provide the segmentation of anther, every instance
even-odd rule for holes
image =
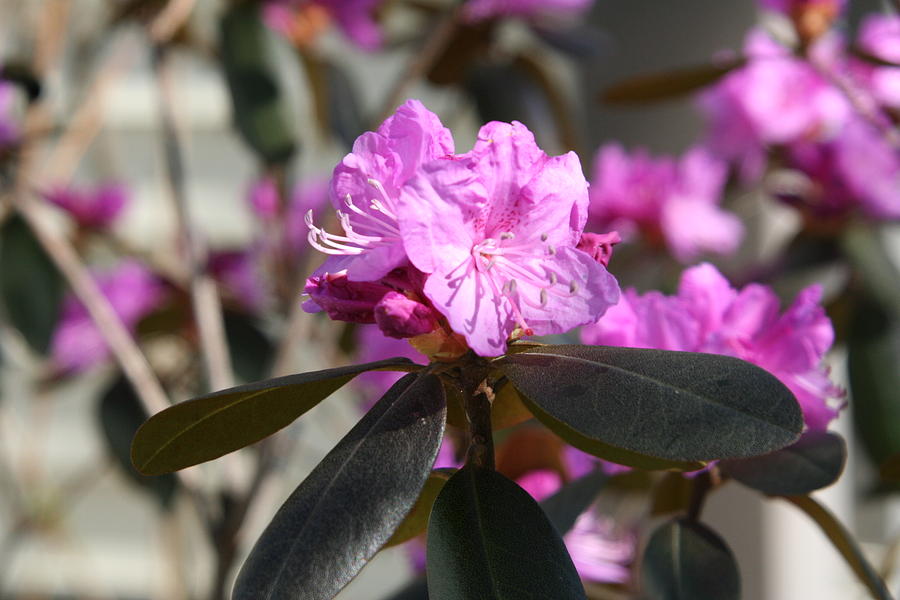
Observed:
[[[542,242],[546,242],[547,241],[549,237],[547,233],[542,233],[540,237],[540,238]]]

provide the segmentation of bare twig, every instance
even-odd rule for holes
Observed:
[[[160,94],[160,113],[167,175],[176,210],[180,240],[184,247],[190,278],[190,288],[194,312],[209,383],[212,389],[222,389],[233,386],[233,374],[225,334],[221,303],[215,282],[206,271],[206,248],[191,226],[186,197],[182,154],[175,123],[173,91],[166,66],[164,47],[156,47],[155,54],[157,78]]]
[[[196,0],[169,0],[166,6],[156,17],[150,25],[150,35],[155,43],[160,44],[168,42],[188,19],[196,3]]]
[[[397,80],[388,94],[379,115],[379,123],[389,117],[403,100],[408,88],[428,71],[435,62],[451,40],[459,24],[460,8],[457,7],[449,11],[440,21],[417,54],[408,64],[406,69]]]

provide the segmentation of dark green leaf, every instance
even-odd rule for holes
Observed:
[[[64,291],[64,285],[59,273],[34,236],[25,221],[18,216],[11,216],[0,230],[0,298],[10,323],[22,334],[31,347],[43,355],[47,352],[59,317]]]
[[[733,554],[723,540],[714,532],[702,524],[683,520],[675,520],[662,525],[652,534],[645,551],[641,572],[641,579],[650,597],[656,600],[736,600],[740,598],[740,576]]]
[[[130,459],[130,451],[131,441],[136,431],[148,416],[128,381],[120,375],[102,397],[99,407],[99,419],[109,451],[116,463],[126,475],[155,497],[162,507],[169,509],[176,490],[177,481],[174,475],[168,474],[156,477],[149,477],[139,474],[134,468]]]
[[[288,161],[296,151],[297,146],[284,104],[277,73],[271,53],[272,34],[262,21],[259,6],[255,3],[241,3],[235,5],[226,13],[221,22],[221,56],[232,101],[235,124],[249,146],[268,164],[279,164]]]
[[[847,228],[840,240],[843,252],[852,265],[855,272],[870,296],[895,318],[900,317],[900,271],[895,264],[883,232],[868,225],[855,225]]]
[[[555,493],[541,501],[540,505],[550,521],[560,535],[565,535],[574,525],[579,516],[587,510],[594,501],[609,477],[599,469],[566,484]]]
[[[338,65],[334,63],[327,63],[325,73],[329,98],[328,121],[332,130],[347,147],[351,147],[358,136],[366,130],[361,110],[353,84],[346,72]]]
[[[849,533],[829,511],[812,498],[807,496],[790,496],[785,499],[804,511],[808,516],[814,520],[864,585],[869,589],[874,598],[881,600],[893,600],[884,582],[867,560]]]
[[[224,317],[225,331],[233,369],[239,378],[244,381],[257,381],[262,379],[269,373],[274,355],[274,346],[267,336],[261,332],[251,317],[236,312],[225,312]]]
[[[424,532],[435,500],[445,484],[457,469],[436,469],[430,474],[415,504],[406,517],[385,545],[385,548],[403,543],[415,537]]]
[[[900,356],[900,318],[893,317],[878,303],[862,300],[854,312],[848,340],[848,371],[853,400],[850,404],[853,415],[854,426],[865,450],[876,466],[894,454],[900,452],[900,371],[897,367]]]
[[[415,370],[422,368],[403,357],[375,362],[287,376],[243,385],[209,394],[177,404],[151,417],[137,432],[132,445],[132,460],[136,468],[144,474],[153,475],[174,471],[213,459],[261,440],[288,425],[359,374],[371,370]]]
[[[602,444],[667,461],[696,461],[754,456],[781,448],[797,439],[803,426],[801,411],[791,392],[773,375],[749,363],[728,356],[644,349],[592,346],[549,346],[499,359],[495,363],[521,393],[535,416],[573,445],[589,452],[604,451],[591,445]]]
[[[395,384],[387,393],[337,445],[301,484],[280,509],[255,545],[238,576],[233,595],[234,600],[330,599],[347,584],[388,539],[416,502],[437,456],[443,433],[446,409],[442,386],[435,375],[410,374]]]
[[[672,70],[662,73],[656,73],[637,76],[610,86],[603,93],[601,100],[608,104],[637,104],[677,98],[694,92],[713,84],[726,75],[745,64],[745,59],[736,59],[722,64],[709,64]]]
[[[427,548],[429,597],[433,600],[447,600],[544,598],[550,600],[586,598],[577,573],[561,538],[536,502],[516,484],[495,471],[467,464],[449,480],[435,502],[428,528]]]
[[[794,444],[778,451],[769,454],[751,458],[726,460],[719,463],[720,467],[729,475],[749,487],[770,495],[803,495],[835,483],[842,471],[846,460],[846,445],[839,435],[823,431],[808,431]]]
[[[885,481],[896,483],[900,483],[900,453],[891,456],[881,463],[879,470],[880,477]]]

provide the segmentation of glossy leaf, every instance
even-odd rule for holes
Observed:
[[[220,33],[220,52],[231,97],[235,123],[239,132],[250,147],[268,164],[285,163],[295,154],[297,146],[289,120],[280,87],[280,83],[271,53],[272,34],[262,20],[259,7],[254,3],[240,3],[231,8],[222,19]]]
[[[406,517],[385,545],[385,548],[403,543],[417,536],[426,530],[428,520],[435,500],[445,484],[456,470],[447,468],[432,470],[415,504]]]
[[[414,505],[427,479],[440,447],[445,421],[445,400],[442,387],[436,376],[429,374],[409,374],[396,383],[337,445],[299,486],[280,509],[255,545],[238,575],[233,594],[234,600],[330,599],[347,584],[388,539]]]
[[[699,461],[760,455],[784,447],[798,438],[803,424],[799,406],[790,391],[774,376],[749,363],[727,356],[643,349],[593,346],[548,346],[499,359],[495,363],[517,388],[536,417],[576,447],[591,453],[605,450],[599,444],[668,461]]]
[[[577,573],[561,538],[536,502],[515,483],[493,470],[467,465],[449,480],[435,502],[428,528],[428,592],[431,600],[445,600],[545,598],[549,600],[586,598]]]
[[[723,540],[714,532],[702,524],[685,520],[673,520],[659,527],[652,535],[645,550],[641,571],[641,580],[650,598],[654,600],[738,600],[740,596],[740,576],[734,556]]]
[[[850,534],[840,523],[833,514],[811,497],[807,496],[790,496],[784,498],[799,508],[815,521],[860,580],[869,590],[873,597],[879,600],[893,600],[883,580],[879,577],[876,571],[868,561]]]
[[[287,376],[243,385],[209,394],[177,404],[151,417],[136,433],[132,446],[132,460],[138,471],[147,475],[155,475],[177,470],[213,459],[261,440],[288,425],[359,374],[371,370],[416,370],[422,368],[403,357],[375,362]]]
[[[166,509],[170,508],[176,489],[177,481],[174,475],[168,474],[157,477],[149,477],[142,475],[135,470],[130,459],[130,444],[135,433],[148,416],[127,379],[120,375],[105,392],[100,400],[99,411],[99,420],[109,452],[115,462],[129,478],[148,492]]]
[[[541,501],[540,505],[547,517],[560,535],[565,535],[574,525],[579,516],[591,506],[608,479],[606,474],[598,469],[562,486],[557,492]]]
[[[59,273],[25,222],[19,216],[11,216],[0,229],[0,298],[5,314],[12,326],[18,330],[33,349],[42,354],[47,352],[59,317],[64,291],[64,285]]]
[[[839,478],[845,464],[847,454],[845,441],[837,434],[821,431],[808,431],[795,444],[772,453],[756,457],[723,461],[718,464],[727,474],[749,487],[770,495],[802,495],[829,486]]]
[[[715,83],[720,79],[745,63],[743,58],[717,64],[709,64],[672,70],[666,72],[641,75],[622,81],[607,88],[600,99],[607,104],[639,104],[677,98],[700,90]]]

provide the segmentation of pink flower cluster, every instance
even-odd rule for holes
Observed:
[[[86,188],[80,189],[71,186],[54,188],[44,194],[45,198],[69,214],[79,226],[99,229],[109,227],[121,213],[127,204],[129,197],[126,189],[123,185],[116,183],[105,183],[90,189]]]
[[[737,291],[711,264],[702,264],[684,271],[676,296],[666,296],[656,291],[641,295],[632,289],[626,290],[620,303],[609,310],[602,320],[581,330],[583,343],[722,354],[736,357],[756,364],[779,378],[798,398],[807,427],[816,430],[824,430],[843,406],[835,401],[843,396],[843,391],[832,384],[821,361],[834,340],[833,327],[820,304],[821,288],[816,284],[803,290],[789,308],[781,314],[778,299],[769,287],[753,283]]]
[[[628,238],[639,232],[646,240],[663,242],[678,260],[689,262],[705,251],[728,255],[737,249],[743,235],[743,226],[736,216],[721,209],[719,203],[727,173],[727,165],[702,148],[690,149],[679,162],[667,157],[655,158],[640,150],[629,155],[619,144],[608,144],[600,149],[595,160],[589,211],[592,225],[601,229],[615,229]]]
[[[71,294],[64,301],[61,317],[51,341],[51,358],[56,366],[66,372],[83,372],[106,359],[109,354],[109,348],[85,307]],[[145,266],[134,260],[127,260],[109,272],[95,276],[100,289],[126,327],[133,332],[141,319],[160,306],[164,299],[165,287]]]
[[[346,36],[359,47],[368,51],[377,50],[382,44],[382,34],[374,18],[375,12],[383,0],[267,0],[263,7],[263,18],[269,27],[285,35],[290,35],[297,12],[305,7],[314,7],[324,10],[338,25]]]
[[[530,131],[520,123],[489,123],[480,130],[474,149],[465,154],[455,154],[451,133],[419,102],[411,99],[376,131],[360,135],[351,151],[334,170],[330,192],[344,234],[331,234],[308,219],[310,244],[330,256],[308,281],[305,291],[311,299],[303,307],[310,311],[324,310],[334,319],[376,324],[391,337],[414,337],[439,330],[462,335],[471,349],[483,356],[502,355],[511,336],[556,334],[596,320],[619,298],[618,284],[595,257],[604,255],[595,242],[592,254],[578,248],[587,219],[588,201],[587,183],[574,152],[552,158],[538,148]]]
[[[0,79],[0,148],[10,145],[16,142],[21,134],[19,125],[13,119],[11,114],[15,100],[16,90],[15,85]]]
[[[759,30],[751,32],[744,51],[748,62],[702,95],[699,103],[708,116],[710,127],[709,144],[713,151],[736,163],[744,179],[758,179],[766,169],[769,152],[776,150],[786,166],[804,177],[805,184],[790,190],[775,190],[776,194],[816,217],[838,217],[857,209],[872,218],[900,219],[900,152],[888,140],[880,122],[889,125],[885,111],[900,106],[900,67],[874,65],[850,54],[841,35],[833,31],[821,37],[807,50],[807,58],[798,57]],[[871,16],[862,25],[857,45],[872,56],[888,61],[900,59],[897,36],[900,31],[900,16]]]

